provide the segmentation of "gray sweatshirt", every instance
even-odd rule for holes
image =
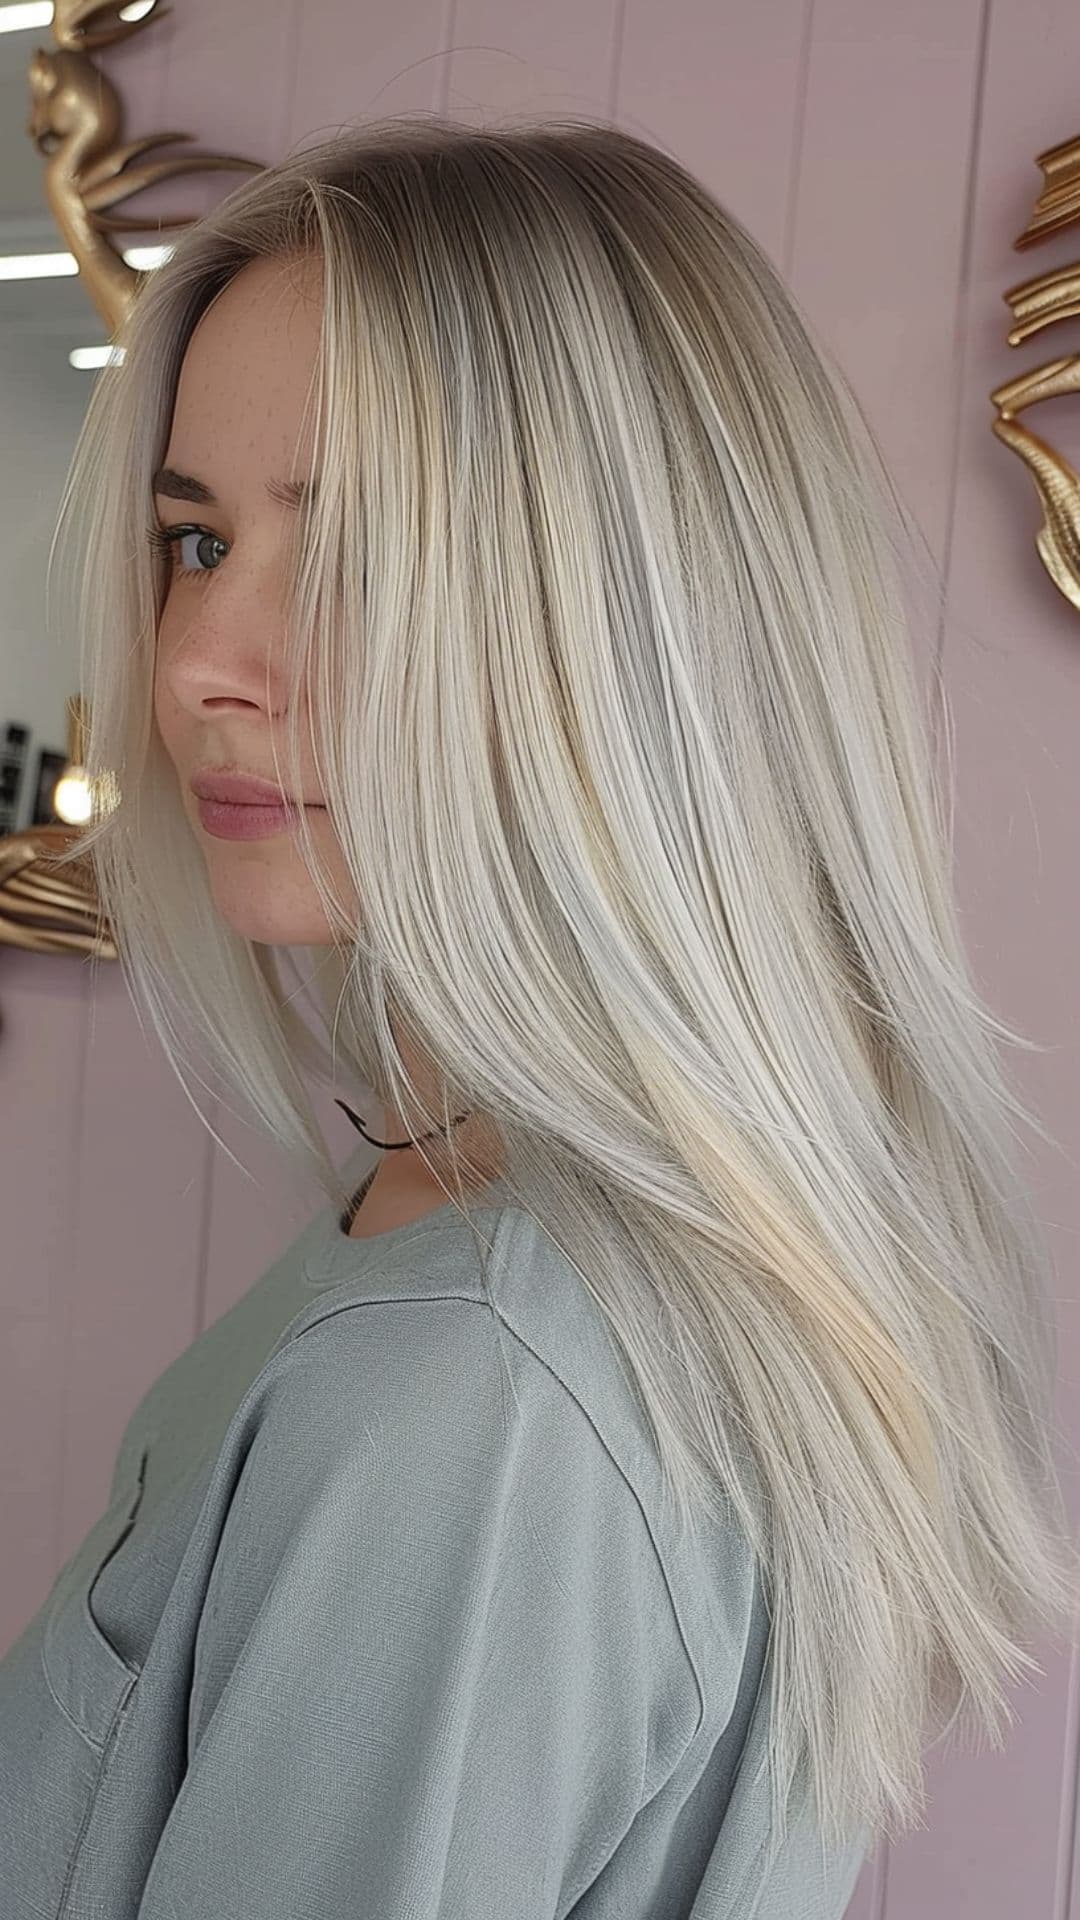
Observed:
[[[573,1268],[496,1181],[475,1219],[493,1248],[486,1294],[472,1236],[453,1205],[368,1240],[350,1239],[329,1203],[267,1272],[150,1387],[124,1432],[107,1506],[0,1667],[0,1920],[563,1920],[841,1920],[867,1850],[865,1836],[829,1851],[809,1817],[797,1821],[776,1860],[768,1861],[768,1619],[754,1558],[734,1519],[687,1546],[665,1517],[656,1447],[607,1323]],[[360,1176],[363,1144],[344,1171]]]

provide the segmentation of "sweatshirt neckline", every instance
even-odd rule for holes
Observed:
[[[398,1252],[434,1234],[470,1233],[469,1224],[454,1201],[448,1201],[411,1220],[376,1234],[351,1238],[342,1225],[344,1215],[335,1202],[328,1201],[313,1224],[312,1239],[303,1261],[309,1275],[323,1279],[337,1277],[348,1278],[388,1260],[396,1260]],[[494,1219],[510,1202],[510,1195],[500,1177],[488,1182],[484,1198],[469,1205],[469,1215],[488,1236]],[[360,1185],[354,1189],[346,1212],[353,1215],[373,1180],[380,1161],[368,1170]],[[341,1170],[343,1177],[351,1181],[357,1162],[364,1158],[362,1150],[347,1160]]]

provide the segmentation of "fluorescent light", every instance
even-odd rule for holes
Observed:
[[[79,270],[76,258],[70,251],[21,255],[0,255],[0,278],[9,280],[76,275]]]
[[[0,33],[35,29],[50,25],[53,17],[52,0],[26,0],[26,3],[0,6]]]
[[[70,350],[68,357],[70,365],[78,371],[100,367],[110,363],[122,364],[124,359],[124,348],[106,345],[77,348]]]
[[[52,0],[23,0],[20,4],[0,5],[0,33],[37,29],[51,25],[54,11]],[[129,22],[137,21],[151,11],[155,0],[132,0],[132,4],[119,9],[119,18]]]
[[[0,280],[71,276],[79,272],[78,262],[71,252],[51,252],[30,255],[0,254]],[[124,261],[137,271],[149,271],[161,264],[170,256],[173,249],[169,244],[126,248],[123,253]]]
[[[125,262],[138,272],[152,270],[169,258],[173,250],[171,244],[128,248],[122,251]]]

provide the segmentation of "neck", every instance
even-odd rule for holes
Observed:
[[[423,1129],[411,1135],[400,1114],[386,1104],[377,1111],[376,1124],[365,1124],[365,1132],[384,1144],[384,1157],[380,1165],[410,1185],[425,1185],[441,1191],[440,1181],[452,1186],[455,1163],[467,1191],[498,1175],[501,1165],[501,1145],[492,1123],[483,1114],[473,1111],[447,1128]],[[422,1139],[422,1146],[411,1143]]]

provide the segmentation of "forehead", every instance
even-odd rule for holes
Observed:
[[[303,412],[315,365],[322,311],[321,268],[313,261],[273,259],[253,262],[241,269],[212,302],[195,327],[182,361],[173,410],[166,463],[204,478],[218,492],[232,477],[289,474],[306,454],[308,434],[300,441]]]

